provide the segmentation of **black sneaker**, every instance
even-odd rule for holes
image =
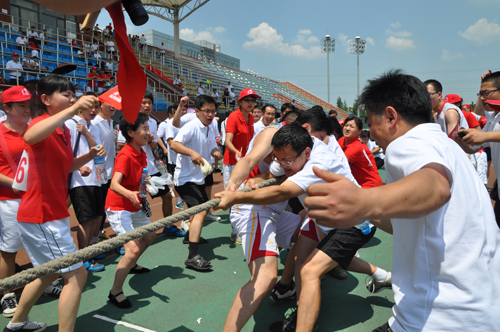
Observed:
[[[291,313],[287,316],[285,320],[281,321],[277,321],[271,324],[269,328],[271,332],[294,332],[296,331],[297,319],[297,308],[293,308]],[[314,332],[318,331],[319,327],[317,324],[315,324],[312,331]]]
[[[295,298],[296,292],[296,290],[294,282],[287,286],[283,286],[278,282],[273,288],[269,297],[270,299],[276,303],[280,303],[286,300]]]

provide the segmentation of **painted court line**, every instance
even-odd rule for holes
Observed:
[[[122,325],[126,327],[134,329],[139,331],[146,332],[157,332],[146,328],[145,328],[132,324],[125,322],[116,320],[100,315],[95,315],[92,317],[99,319],[116,324],[117,325]]]

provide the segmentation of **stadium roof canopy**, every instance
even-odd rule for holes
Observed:
[[[179,58],[180,54],[179,24],[181,22],[190,15],[209,1],[210,0],[141,0],[145,8],[148,13],[171,22],[174,24],[174,53],[176,58]]]

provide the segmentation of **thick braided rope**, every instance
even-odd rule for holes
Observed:
[[[78,251],[53,260],[38,266],[18,273],[10,277],[0,280],[0,291],[2,292],[23,286],[33,281],[38,278],[48,275],[77,263],[88,260],[96,256],[107,252],[121,246],[130,241],[144,236],[150,233],[155,232],[163,228],[179,221],[188,219],[192,216],[201,212],[215,207],[220,203],[220,199],[217,198],[162,219],[156,221],[148,225],[142,226],[132,231],[101,242]],[[259,183],[259,187],[265,187],[277,183],[278,178],[273,178]],[[250,191],[250,188],[245,188],[240,191]]]

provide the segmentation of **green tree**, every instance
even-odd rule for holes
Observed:
[[[341,109],[344,109],[344,105],[340,96],[337,98],[336,105],[337,107]]]

